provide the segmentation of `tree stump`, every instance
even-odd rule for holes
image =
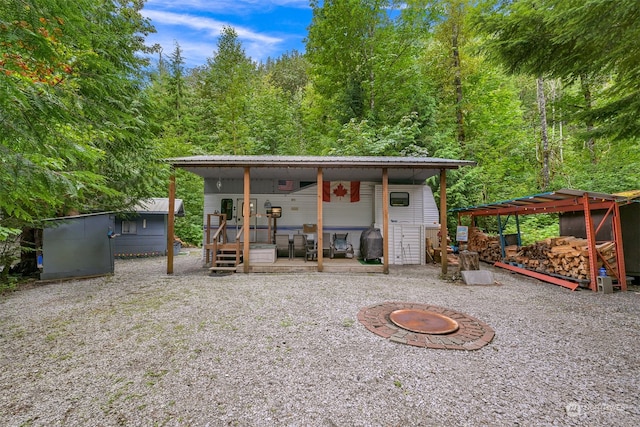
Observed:
[[[459,271],[468,271],[479,270],[479,256],[477,252],[472,252],[467,250],[460,252],[459,257]]]

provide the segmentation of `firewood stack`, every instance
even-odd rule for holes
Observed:
[[[478,252],[480,260],[493,263],[502,260],[499,238],[498,236],[491,236],[483,232],[478,227],[470,227],[468,235],[468,243],[467,247],[469,251]]]
[[[514,263],[521,267],[547,274],[553,274],[580,280],[590,280],[588,243],[586,239],[578,238],[571,236],[560,237],[548,238],[518,249],[517,246],[507,246],[505,250],[506,256],[504,261]],[[502,261],[499,240],[498,236],[490,236],[475,228],[470,228],[469,235],[469,250],[478,252],[480,260],[488,262]],[[612,268],[607,267],[607,276],[617,276],[617,265],[615,243],[610,241],[596,245],[596,249]],[[598,257],[597,265],[598,269],[604,265],[602,259]]]
[[[588,243],[586,239],[576,238],[572,236],[550,238],[522,248],[518,254],[511,260],[528,268],[545,273],[549,273],[581,280],[590,279]],[[596,249],[607,261],[614,270],[607,268],[607,276],[617,275],[617,266],[614,242],[606,242],[596,245]],[[597,269],[605,265],[598,256]]]

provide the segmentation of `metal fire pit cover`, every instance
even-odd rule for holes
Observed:
[[[459,327],[458,323],[453,319],[444,315],[431,311],[416,309],[400,309],[390,313],[389,318],[394,324],[402,328],[413,332],[437,335],[448,334],[457,331]]]

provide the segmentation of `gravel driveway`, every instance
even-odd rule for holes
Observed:
[[[637,286],[626,292],[607,295],[569,290],[499,270],[493,271],[500,286],[471,286],[439,279],[439,266],[392,267],[391,274],[241,274],[210,278],[200,266],[199,252],[176,257],[174,276],[166,276],[164,258],[117,260],[115,276],[46,284],[0,298],[0,426],[104,425],[177,426],[407,426],[550,425],[635,426],[640,424],[640,297]],[[493,342],[476,351],[437,350],[398,344],[369,332],[355,318],[361,308],[386,301],[410,301],[446,307],[478,318],[496,330]]]

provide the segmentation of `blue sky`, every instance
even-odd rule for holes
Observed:
[[[175,49],[175,42],[180,43],[187,68],[205,64],[207,58],[212,57],[217,46],[217,40],[224,26],[230,26],[235,29],[247,56],[258,62],[265,60],[269,57],[276,58],[285,52],[295,50],[304,51],[303,39],[307,36],[307,31],[312,15],[308,0],[147,0],[141,14],[150,19],[158,32],[147,37],[147,44],[160,44],[163,49],[163,55],[168,55]]]

